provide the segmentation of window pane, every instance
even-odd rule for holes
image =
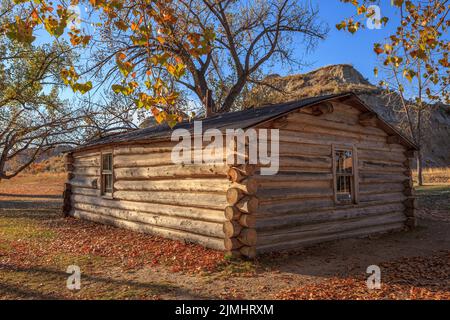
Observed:
[[[104,193],[112,193],[112,174],[103,174],[103,179]]]
[[[352,199],[352,177],[350,176],[337,176],[337,200],[340,201],[351,201]]]
[[[105,154],[103,155],[102,156],[102,170],[107,170],[111,171],[112,169],[112,154]]]
[[[336,173],[343,173],[352,174],[353,172],[353,162],[352,151],[348,150],[337,150],[335,153],[336,169]]]

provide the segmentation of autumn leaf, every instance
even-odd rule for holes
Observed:
[[[416,72],[412,70],[408,69],[406,69],[403,71],[403,75],[410,83],[416,75]]]

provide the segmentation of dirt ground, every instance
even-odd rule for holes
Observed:
[[[60,216],[62,183],[63,175],[43,175],[19,176],[12,181],[0,181],[0,299],[450,299],[450,185],[432,185],[417,189],[420,204],[419,225],[415,230],[357,239],[349,239],[324,243],[293,252],[273,254],[254,261],[228,260],[222,253],[191,244],[184,243]],[[68,265],[78,265],[81,270],[81,289],[72,291],[66,288]],[[368,290],[365,281],[369,275],[365,271],[372,264],[381,268],[381,290]]]

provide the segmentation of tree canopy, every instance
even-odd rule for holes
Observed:
[[[293,0],[245,1],[233,0],[220,1],[212,0],[149,0],[127,1],[77,0],[52,2],[37,0],[14,0],[5,2],[1,13],[5,18],[1,28],[4,33],[11,40],[26,44],[34,43],[37,33],[44,31],[56,40],[67,38],[73,49],[84,49],[85,64],[72,64],[61,70],[61,76],[64,82],[76,92],[86,93],[106,83],[114,93],[132,97],[137,107],[150,110],[157,122],[167,122],[171,127],[186,115],[178,108],[181,91],[193,93],[202,103],[211,89],[215,112],[226,112],[235,107],[240,94],[248,84],[257,82],[263,65],[277,59],[289,64],[294,62],[291,45],[295,34],[301,35],[304,49],[308,49],[325,36],[327,30],[317,20],[317,11],[309,6]],[[73,13],[83,5],[87,13],[84,19]]]

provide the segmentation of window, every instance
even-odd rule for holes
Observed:
[[[112,196],[113,186],[113,172],[112,153],[103,153],[102,155],[101,168],[101,194],[103,195],[107,195]]]
[[[336,202],[341,203],[354,203],[356,199],[357,191],[355,179],[355,170],[354,166],[355,162],[354,149],[334,148],[334,162],[333,166],[334,170],[335,192],[335,198]]]

